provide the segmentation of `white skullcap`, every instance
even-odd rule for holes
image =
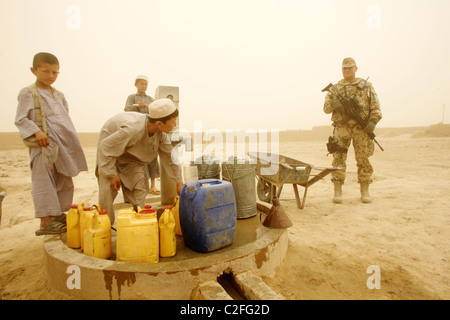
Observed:
[[[148,82],[148,77],[147,77],[144,75],[139,75],[136,77],[136,81],[139,80],[144,80]]]
[[[174,112],[175,112],[176,108],[172,100],[165,98],[161,99],[156,100],[149,105],[149,117],[153,119],[159,119],[168,116]]]

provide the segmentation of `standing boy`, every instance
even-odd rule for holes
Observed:
[[[135,82],[135,86],[137,89],[137,93],[129,95],[127,99],[124,111],[130,111],[143,113],[148,114],[149,112],[148,105],[154,101],[152,97],[146,94],[146,91],[148,87],[148,78],[143,75],[137,75]],[[148,166],[149,176],[150,174],[151,184],[150,193],[154,195],[159,195],[160,191],[156,187],[156,178],[160,177],[158,158],[156,157]]]
[[[148,175],[147,164],[152,162],[158,155],[169,176],[176,181],[179,195],[183,186],[181,171],[181,165],[172,162],[172,145],[168,135],[175,127],[178,111],[170,99],[159,99],[149,104],[149,115],[133,112],[122,112],[111,118],[103,125],[100,133],[97,152],[96,173],[99,185],[99,205],[107,210],[112,224],[115,220],[113,203],[118,191],[122,186],[124,194],[133,205],[144,207],[146,195],[148,191]]]
[[[21,90],[18,96],[18,104],[15,121],[23,140],[31,138],[35,139],[35,145],[29,148],[32,184],[32,192],[36,218],[41,218],[40,229],[36,231],[36,235],[55,234],[64,232],[66,228],[65,215],[61,213],[69,210],[73,200],[74,186],[72,177],[76,176],[82,171],[88,171],[87,164],[76,130],[69,115],[67,102],[63,94],[51,86],[56,80],[59,74],[59,61],[52,53],[37,53],[34,58],[31,71],[36,77],[36,83]]]

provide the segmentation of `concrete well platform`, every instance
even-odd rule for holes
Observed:
[[[249,271],[258,276],[268,275],[283,262],[288,246],[288,235],[286,229],[269,229],[262,226],[258,215],[251,218],[238,220],[233,244],[225,248],[209,253],[199,253],[185,247],[182,237],[177,236],[177,255],[171,258],[160,258],[159,263],[131,263],[115,261],[115,234],[112,235],[113,249],[113,256],[108,260],[96,258],[84,255],[81,250],[68,248],[65,242],[65,235],[45,236],[43,245],[48,283],[54,288],[78,299],[171,299],[186,300],[191,298],[193,290],[202,283],[215,280],[224,273],[238,274]],[[267,204],[258,202],[257,206],[259,213],[267,214],[270,208]]]

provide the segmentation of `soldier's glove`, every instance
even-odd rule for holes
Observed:
[[[340,113],[344,113],[344,108],[342,104],[339,100],[334,99],[330,101],[330,105],[333,107],[333,111],[336,112]]]
[[[369,121],[363,130],[364,132],[368,134],[373,132],[375,128],[375,124],[374,123]]]

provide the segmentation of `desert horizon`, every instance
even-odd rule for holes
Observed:
[[[436,137],[450,137],[450,124],[437,123],[432,125],[426,126],[400,127],[377,127],[375,133],[379,138],[388,137],[393,137],[405,134],[413,134],[413,137],[421,137],[425,136]],[[279,141],[282,142],[302,140],[321,140],[326,141],[328,136],[332,135],[332,124],[324,126],[313,126],[311,130],[304,130],[300,129],[296,130],[279,130]],[[23,146],[19,132],[0,132],[0,150],[8,150]],[[96,146],[99,132],[78,132],[82,145],[86,147],[89,146]],[[268,134],[269,142],[270,140],[270,130]],[[194,136],[192,132],[190,136]],[[201,133],[204,134],[205,130]],[[220,131],[224,132],[225,130]]]

